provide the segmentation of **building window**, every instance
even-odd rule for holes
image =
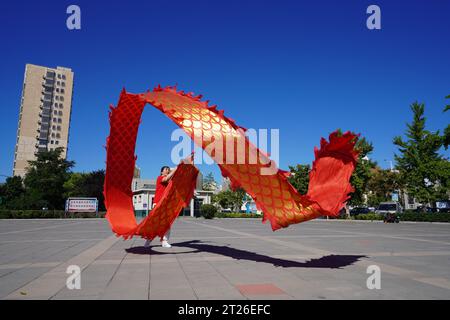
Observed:
[[[60,101],[64,101],[64,97],[62,96],[60,96]]]
[[[47,71],[46,73],[46,77],[49,78],[54,78],[55,76],[55,72],[51,71]]]
[[[61,79],[61,74],[59,74],[57,75],[58,79]]]
[[[59,138],[57,139],[61,138],[60,134],[58,132],[56,135],[56,138]]]
[[[57,85],[61,85],[61,82],[59,81],[57,81]]]
[[[65,93],[65,89],[61,89],[61,93],[64,94]]]
[[[54,124],[52,127],[52,130],[56,130],[56,126]]]
[[[58,114],[60,116],[62,116],[62,111],[59,111]]]
[[[51,144],[54,144],[54,140],[51,140]]]
[[[53,138],[55,138],[55,133],[52,133],[51,136]]]
[[[59,96],[55,96],[55,99],[58,100],[59,100]]]
[[[58,115],[58,111],[56,110],[54,110],[54,115]]]
[[[61,83],[62,87],[65,87],[65,82],[64,81]]]
[[[64,81],[66,78],[66,77],[63,73],[62,78]]]
[[[55,144],[58,145],[59,143],[58,139],[57,141],[56,139]]]
[[[57,126],[57,131],[61,131],[61,126]]]
[[[60,118],[58,118],[58,123],[62,123],[62,119]]]
[[[56,87],[56,92],[59,93],[60,92],[58,87],[57,89]]]
[[[53,118],[53,122],[57,123],[55,122],[57,122],[57,118]]]
[[[61,103],[60,102],[59,106],[62,110],[63,107],[63,104]]]

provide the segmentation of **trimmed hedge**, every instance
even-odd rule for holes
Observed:
[[[218,213],[216,216],[219,218],[261,218],[264,216],[261,214],[257,214],[239,213]]]
[[[201,211],[201,215],[206,219],[212,219],[216,216],[217,212],[217,208],[214,205],[210,204],[203,204],[200,209]]]
[[[0,219],[35,219],[39,218],[42,219],[75,218],[104,218],[106,212],[92,213],[66,213],[62,210],[0,210]]]
[[[353,217],[351,217],[355,220],[383,220],[384,218],[384,216],[380,214],[373,213],[369,213],[367,214],[362,214],[356,215]]]
[[[450,222],[450,213],[424,213],[406,212],[399,215],[400,221],[412,221],[435,222]],[[217,213],[215,217],[222,218],[262,218],[262,215],[255,214],[237,213]],[[383,221],[384,215],[373,213],[363,214],[356,215],[351,217],[350,220],[362,220],[379,221]],[[336,218],[345,220],[348,219],[345,216],[341,217]]]
[[[104,218],[106,213],[107,212],[91,213],[66,213],[62,210],[0,210],[0,219],[35,219],[40,218],[44,219],[57,218]],[[404,212],[406,213],[399,214],[400,221],[444,222],[450,222],[450,213],[420,213],[409,211]],[[211,219],[215,217],[220,218],[262,218],[263,215],[242,213],[218,213],[216,208],[212,205],[201,205],[202,215],[207,219]],[[362,214],[351,217],[351,219],[358,220],[383,220],[383,215],[372,213],[367,214]]]
[[[400,219],[400,221],[414,221],[433,222],[450,222],[450,213],[413,213],[407,212],[399,215]]]
[[[420,213],[407,211],[398,215],[401,223],[401,221],[411,221],[434,222],[450,222],[450,213]],[[380,214],[371,213],[369,214],[362,214],[354,216],[353,219],[358,220],[383,220],[384,216]]]

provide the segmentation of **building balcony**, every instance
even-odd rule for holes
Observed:
[[[42,82],[42,86],[47,87],[51,87],[52,89],[55,85],[55,81],[54,80],[48,81],[50,80],[47,80]]]

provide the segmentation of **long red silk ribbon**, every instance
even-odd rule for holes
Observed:
[[[187,205],[192,197],[198,172],[194,166],[181,164],[176,172],[161,201],[142,222],[138,225],[134,216],[131,187],[136,158],[134,155],[137,133],[143,109],[146,103],[153,105],[166,115],[188,134],[196,144],[204,149],[219,166],[224,176],[230,179],[232,188],[241,187],[253,198],[258,208],[264,212],[263,221],[269,220],[273,230],[326,215],[335,217],[343,207],[353,189],[349,181],[356,165],[358,154],[354,147],[358,136],[350,132],[340,135],[336,132],[330,133],[329,142],[322,138],[320,150],[315,148],[315,159],[310,176],[309,188],[306,195],[300,195],[287,179],[289,173],[277,168],[275,163],[249,141],[245,134],[246,129],[238,126],[220,110],[215,106],[210,106],[198,96],[177,90],[173,87],[162,88],[158,86],[153,91],[140,94],[131,94],[123,90],[117,108],[111,107],[110,118],[110,135],[107,140],[107,160],[104,190],[107,218],[113,231],[126,239],[136,235],[149,239],[164,235],[183,207]],[[228,159],[230,147],[243,146],[232,152],[233,162]]]

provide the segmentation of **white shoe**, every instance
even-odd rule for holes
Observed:
[[[165,240],[161,241],[161,243],[162,247],[166,248],[170,248],[172,247],[167,240]]]

